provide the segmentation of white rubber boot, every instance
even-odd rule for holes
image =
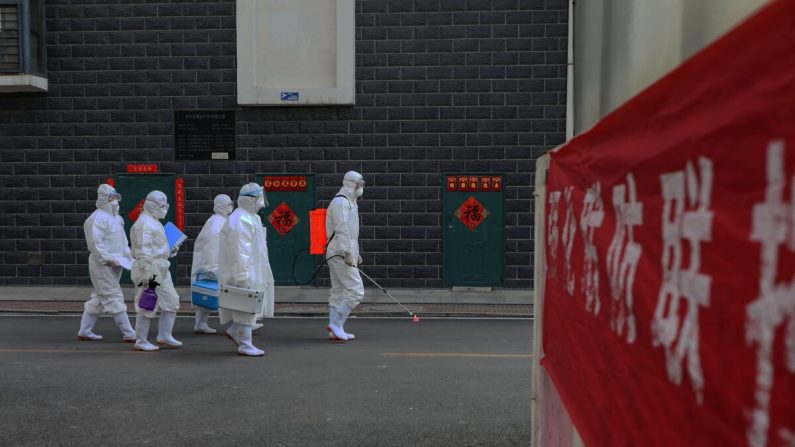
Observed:
[[[194,333],[199,334],[215,334],[217,331],[208,326],[208,322],[209,312],[201,308],[197,307],[195,311],[195,318]]]
[[[339,323],[339,313],[336,307],[330,306],[329,309],[329,324],[327,325],[327,329],[329,333],[329,341],[336,343],[343,343],[348,340],[347,336]]]
[[[338,323],[341,330],[346,336],[348,341],[352,341],[356,338],[354,334],[348,333],[344,331],[344,325],[348,317],[352,313],[353,309],[346,303],[342,303],[339,307]]]
[[[134,343],[136,340],[136,336],[135,332],[132,327],[128,316],[126,312],[120,312],[113,315],[114,320],[116,324],[119,328],[123,334],[123,343]]]
[[[265,352],[253,346],[252,341],[252,326],[248,325],[243,325],[237,324],[237,335],[240,342],[238,346],[238,355],[247,356],[256,356],[254,357],[264,356]]]
[[[156,340],[158,344],[172,348],[180,348],[183,344],[172,336],[172,332],[176,317],[176,312],[171,312],[161,311],[158,327],[158,333]]]
[[[263,326],[263,324],[259,323],[255,323],[252,327],[252,333],[258,332]]]
[[[99,315],[91,314],[86,311],[84,311],[81,319],[81,323],[79,331],[77,335],[79,340],[84,341],[97,341],[102,340],[103,336],[93,333],[93,329],[98,319]]]
[[[149,352],[154,351],[158,351],[159,347],[151,343],[147,340],[151,319],[139,315],[136,317],[135,330],[136,340],[134,348],[137,351],[145,351]]]
[[[233,323],[226,329],[225,334],[236,346],[240,344],[240,341],[237,334],[237,323]]]

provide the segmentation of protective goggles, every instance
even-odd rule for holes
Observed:
[[[108,201],[110,201],[117,200],[115,201],[121,202],[122,198],[121,194],[120,194],[115,191],[112,192],[108,194]]]
[[[239,194],[239,196],[252,197],[256,198],[257,197],[263,196],[263,191],[264,191],[262,187],[261,186],[258,190],[254,190]]]

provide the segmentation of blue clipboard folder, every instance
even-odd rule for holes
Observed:
[[[219,306],[219,302],[218,298],[219,294],[218,283],[215,279],[211,279],[199,274],[196,279],[191,285],[191,289],[192,305],[201,307],[212,310],[217,310]]]
[[[170,250],[173,251],[175,247],[179,246],[187,239],[187,235],[186,235],[177,227],[171,222],[167,222],[164,228],[165,232],[168,242]]]

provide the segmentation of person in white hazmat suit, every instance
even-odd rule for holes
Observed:
[[[226,285],[259,291],[264,295],[262,307],[258,313],[254,314],[219,308],[220,323],[232,322],[226,332],[227,336],[238,345],[238,355],[253,356],[262,356],[265,352],[252,345],[252,330],[258,318],[273,316],[274,304],[274,280],[269,262],[265,229],[257,212],[267,205],[264,189],[256,183],[248,183],[241,188],[237,201],[238,207],[229,217],[221,232],[220,241],[219,272],[218,277],[219,285]]]
[[[206,276],[217,280],[219,264],[219,250],[220,232],[234,208],[233,200],[227,195],[219,194],[214,199],[214,213],[206,222],[199,234],[194,244],[191,274],[191,280],[196,281],[199,275]],[[216,330],[209,327],[208,320],[211,310],[198,306],[193,305],[195,312],[195,319],[194,332],[198,334],[215,334]]]
[[[88,263],[90,276],[94,289],[89,300],[85,303],[78,336],[79,340],[101,340],[102,336],[94,333],[93,328],[99,316],[104,313],[110,313],[122,333],[124,343],[131,343],[135,341],[135,334],[131,326],[127,313],[127,309],[119,282],[125,265],[129,269],[132,263],[132,257],[125,232],[123,220],[118,211],[121,197],[111,185],[101,184],[97,191],[96,209],[85,221],[84,230],[87,246],[90,253]]]
[[[343,186],[332,200],[327,210],[326,220],[327,244],[326,257],[330,272],[331,286],[329,300],[329,323],[327,327],[330,342],[342,342],[354,340],[356,335],[345,332],[343,325],[350,314],[364,297],[364,288],[362,279],[357,267],[362,261],[359,249],[359,221],[357,199],[362,197],[365,184],[362,175],[354,171],[348,171],[343,178]]]
[[[178,247],[171,251],[163,225],[159,222],[166,217],[169,206],[166,195],[160,191],[152,191],[146,197],[142,212],[131,229],[130,235],[132,254],[135,259],[131,272],[131,278],[136,286],[135,306],[137,315],[135,329],[136,340],[135,349],[139,351],[155,351],[160,348],[147,340],[151,321],[160,310],[160,317],[158,327],[157,343],[165,347],[178,348],[183,344],[173,337],[172,331],[179,305],[179,298],[173,284],[169,270],[170,264],[169,258],[176,256]],[[143,309],[139,305],[140,295],[154,275],[155,281],[160,285],[156,287],[157,301],[154,310]]]

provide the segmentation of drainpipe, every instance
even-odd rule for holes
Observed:
[[[568,17],[568,32],[567,65],[567,92],[566,115],[566,141],[570,140],[574,134],[574,121],[575,117],[574,108],[574,23],[574,16],[575,0],[569,0]]]

